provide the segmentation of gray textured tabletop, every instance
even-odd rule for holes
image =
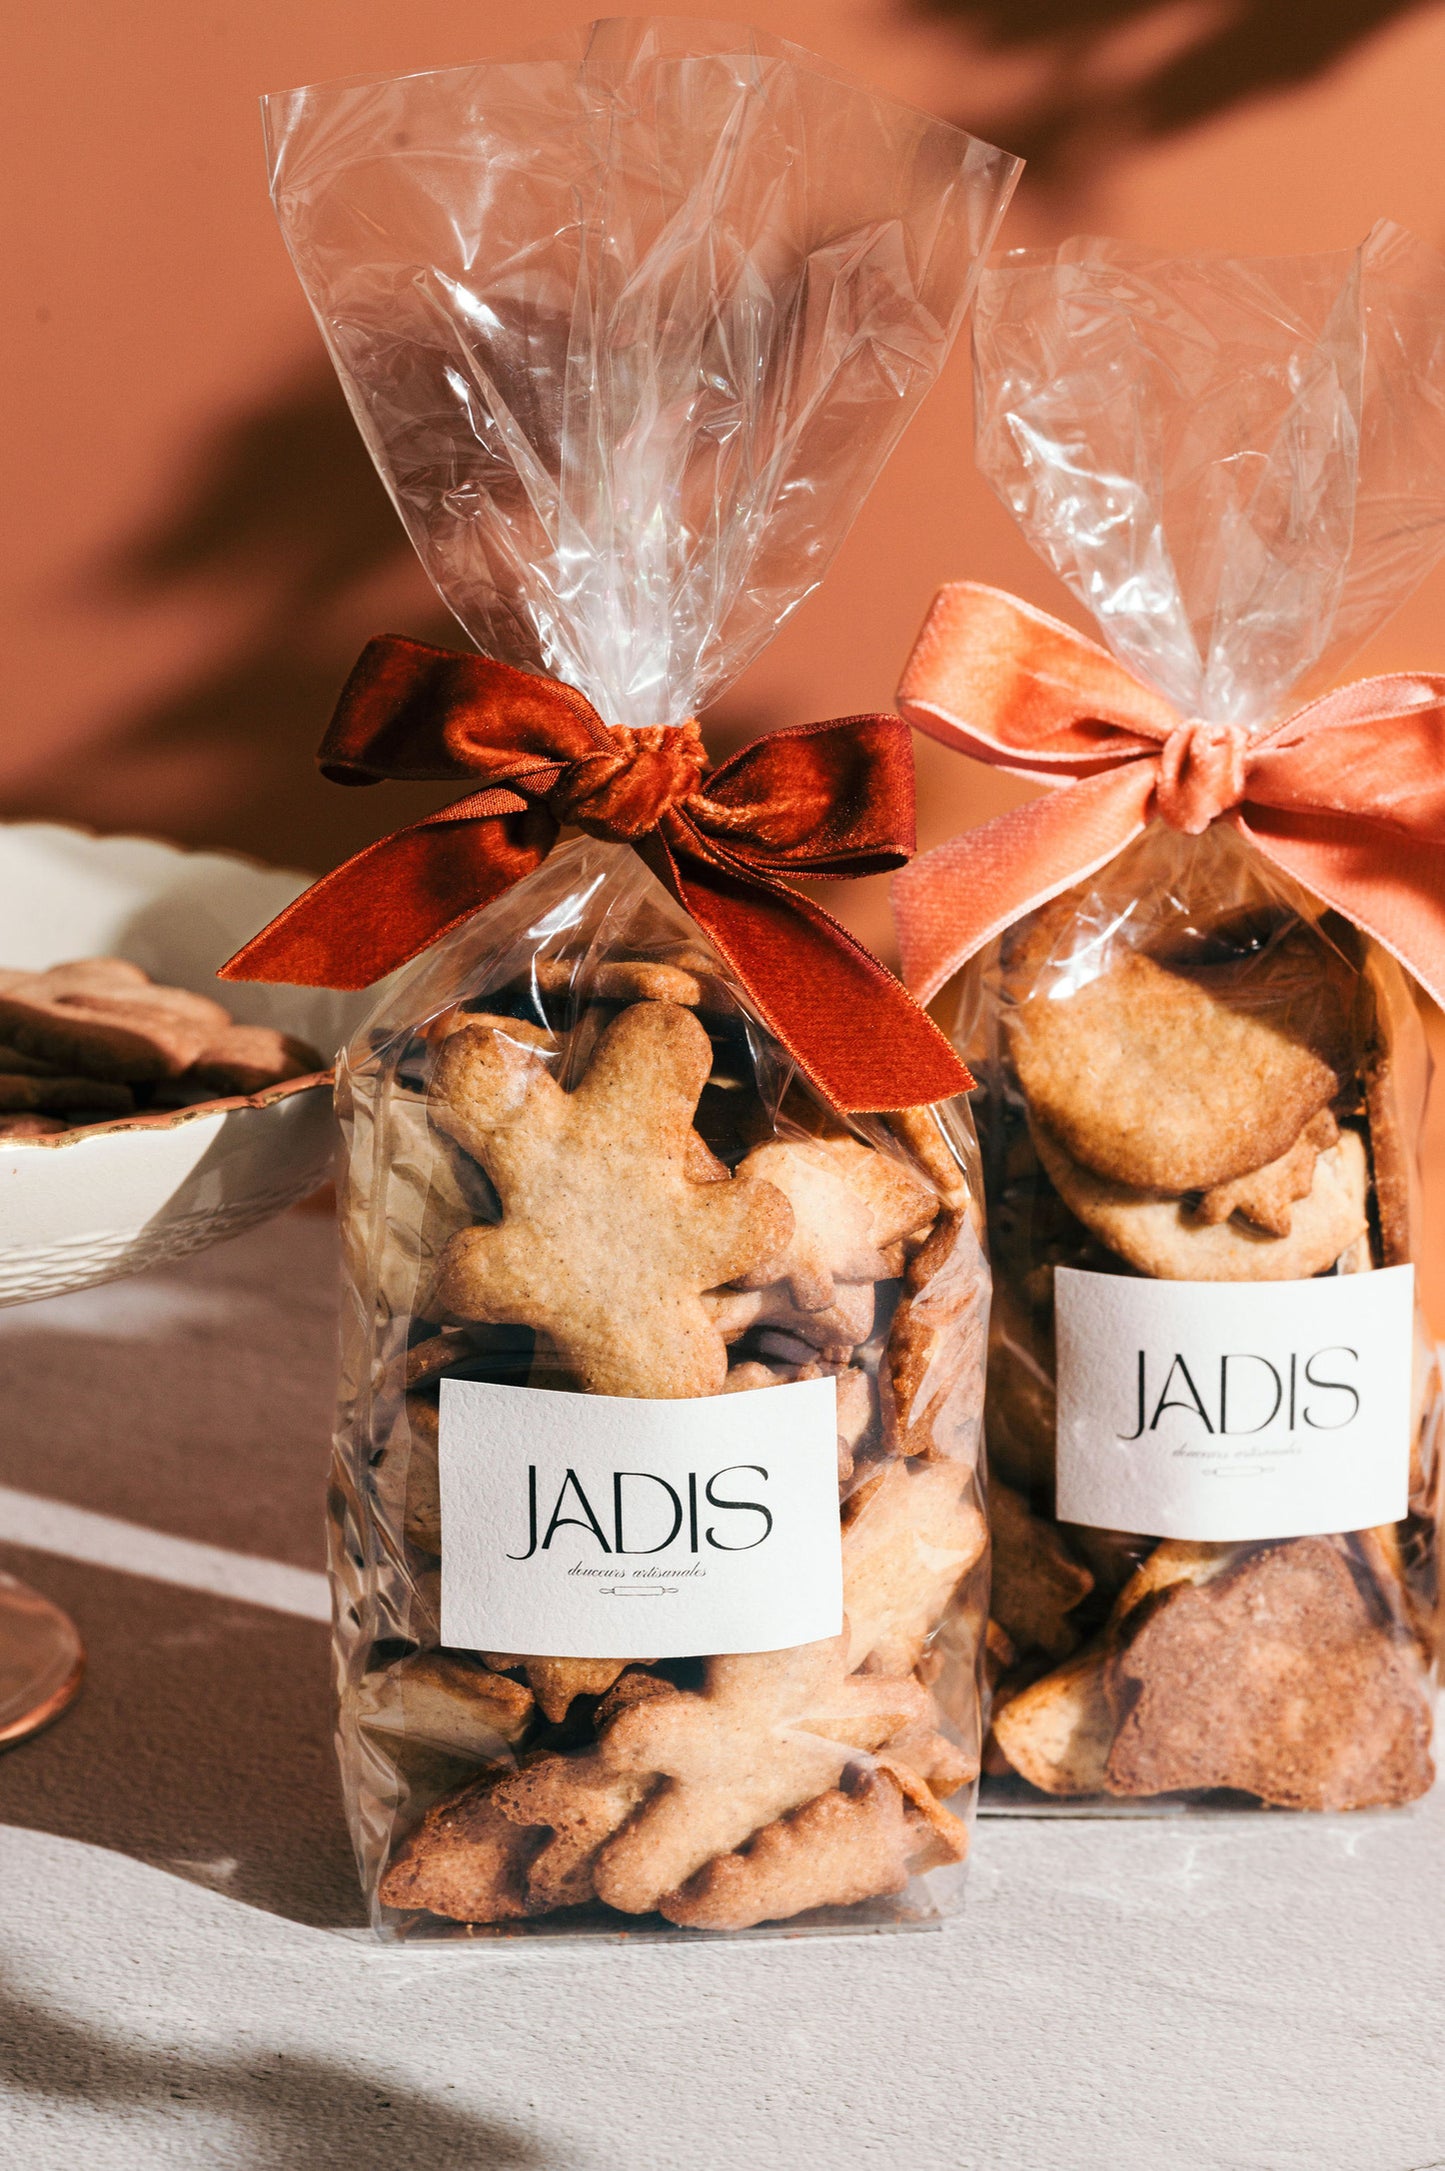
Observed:
[[[93,1292],[0,1314],[0,1532],[0,1560],[71,1608],[90,1645],[91,1675],[81,1703],[51,1732],[0,1757],[4,1983],[0,2038],[0,2161],[20,2171],[422,2166],[562,2171],[822,2171],[838,2165],[961,2171],[1445,2171],[1445,1799],[1403,1815],[1338,1819],[987,1820],[979,1829],[965,1917],[941,1931],[879,1937],[678,1947],[395,1952],[364,1935],[331,1763],[319,1557],[334,1315],[332,1233],[319,1217],[294,1215],[202,1258]]]

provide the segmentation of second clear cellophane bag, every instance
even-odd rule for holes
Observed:
[[[1006,879],[1029,906],[977,950],[945,1000],[976,1076],[995,1284],[986,1422],[994,1531],[989,1799],[1004,1810],[1213,1806],[1363,1809],[1411,1801],[1429,1786],[1439,1587],[1440,1376],[1414,1288],[1423,1235],[1417,1172],[1429,1061],[1414,984],[1372,925],[1403,926],[1441,764],[1430,739],[1440,680],[1369,680],[1288,714],[1410,591],[1445,545],[1445,265],[1397,228],[1379,227],[1357,253],[1269,262],[1170,258],[1095,240],[1003,259],[981,282],[975,321],[978,462],[1035,547],[1094,616],[1112,654],[994,590],[944,590],[905,678],[904,712],[943,738],[1055,790],[957,843],[952,881]],[[942,892],[924,859],[899,876],[900,921],[945,957]],[[1354,880],[1355,919],[1291,876],[1289,857]],[[1372,736],[1344,793],[1330,742],[1344,728]],[[1399,830],[1353,860],[1349,829],[1370,791],[1369,817]],[[1392,714],[1413,768],[1392,775]]]

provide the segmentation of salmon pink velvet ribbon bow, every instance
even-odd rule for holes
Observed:
[[[994,767],[1063,788],[953,838],[895,875],[893,890],[906,983],[926,1002],[974,952],[1016,920],[1109,862],[1156,817],[1188,835],[1224,821],[1283,872],[1381,942],[1439,1002],[1445,994],[1445,677],[1399,673],[1360,680],[1321,697],[1253,736],[1239,726],[1186,719],[1100,646],[1014,597],[974,583],[944,587],[932,607],[900,685],[898,706],[920,730]]]
[[[324,775],[347,785],[391,779],[471,780],[481,788],[373,844],[307,890],[222,968],[222,977],[360,990],[408,961],[541,864],[565,823],[631,845],[714,945],[769,1028],[839,1110],[882,1110],[941,1101],[973,1084],[947,1041],[888,970],[821,908],[797,894],[781,877],[852,877],[899,867],[913,850],[913,761],[907,728],[896,716],[866,715],[782,731],[753,742],[709,774],[698,726],[612,730],[575,688],[504,664],[391,636],[371,640],[348,680],[318,756]]]

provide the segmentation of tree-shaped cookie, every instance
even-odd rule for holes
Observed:
[[[500,1196],[503,1220],[453,1237],[440,1262],[430,1309],[457,1320],[527,1325],[545,1335],[585,1391],[619,1396],[681,1397],[717,1394],[726,1376],[726,1345],[701,1302],[701,1293],[737,1277],[790,1240],[792,1209],[773,1185],[743,1177],[699,1182],[691,1119],[712,1063],[709,1035],[689,1010],[650,1001],[621,1012],[599,1039],[586,1073],[572,1092],[563,1091],[534,1051],[485,1026],[450,1037],[438,1061],[430,1104],[433,1121],[481,1163]]]
[[[929,1692],[915,1680],[846,1673],[847,1631],[838,1637],[780,1652],[711,1658],[701,1692],[662,1697],[626,1708],[604,1733],[599,1748],[603,1763],[618,1774],[655,1775],[666,1780],[603,1850],[596,1869],[596,1891],[604,1901],[626,1913],[649,1912],[714,1857],[730,1852],[766,1823],[835,1786],[847,1765],[931,1719]]]

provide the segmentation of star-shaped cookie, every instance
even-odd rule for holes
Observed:
[[[481,1164],[500,1195],[502,1221],[455,1235],[441,1258],[430,1309],[434,1317],[529,1326],[544,1334],[584,1391],[618,1396],[687,1397],[720,1393],[728,1369],[725,1341],[701,1302],[701,1293],[738,1278],[790,1240],[794,1220],[787,1199],[768,1182],[742,1177],[700,1182],[691,1119],[712,1064],[711,1042],[695,1015],[674,1004],[647,1001],[623,1011],[600,1037],[585,1075],[570,1094],[560,1087],[536,1052],[490,1027],[469,1027],[448,1039],[438,1061],[429,1104],[432,1120]]]

